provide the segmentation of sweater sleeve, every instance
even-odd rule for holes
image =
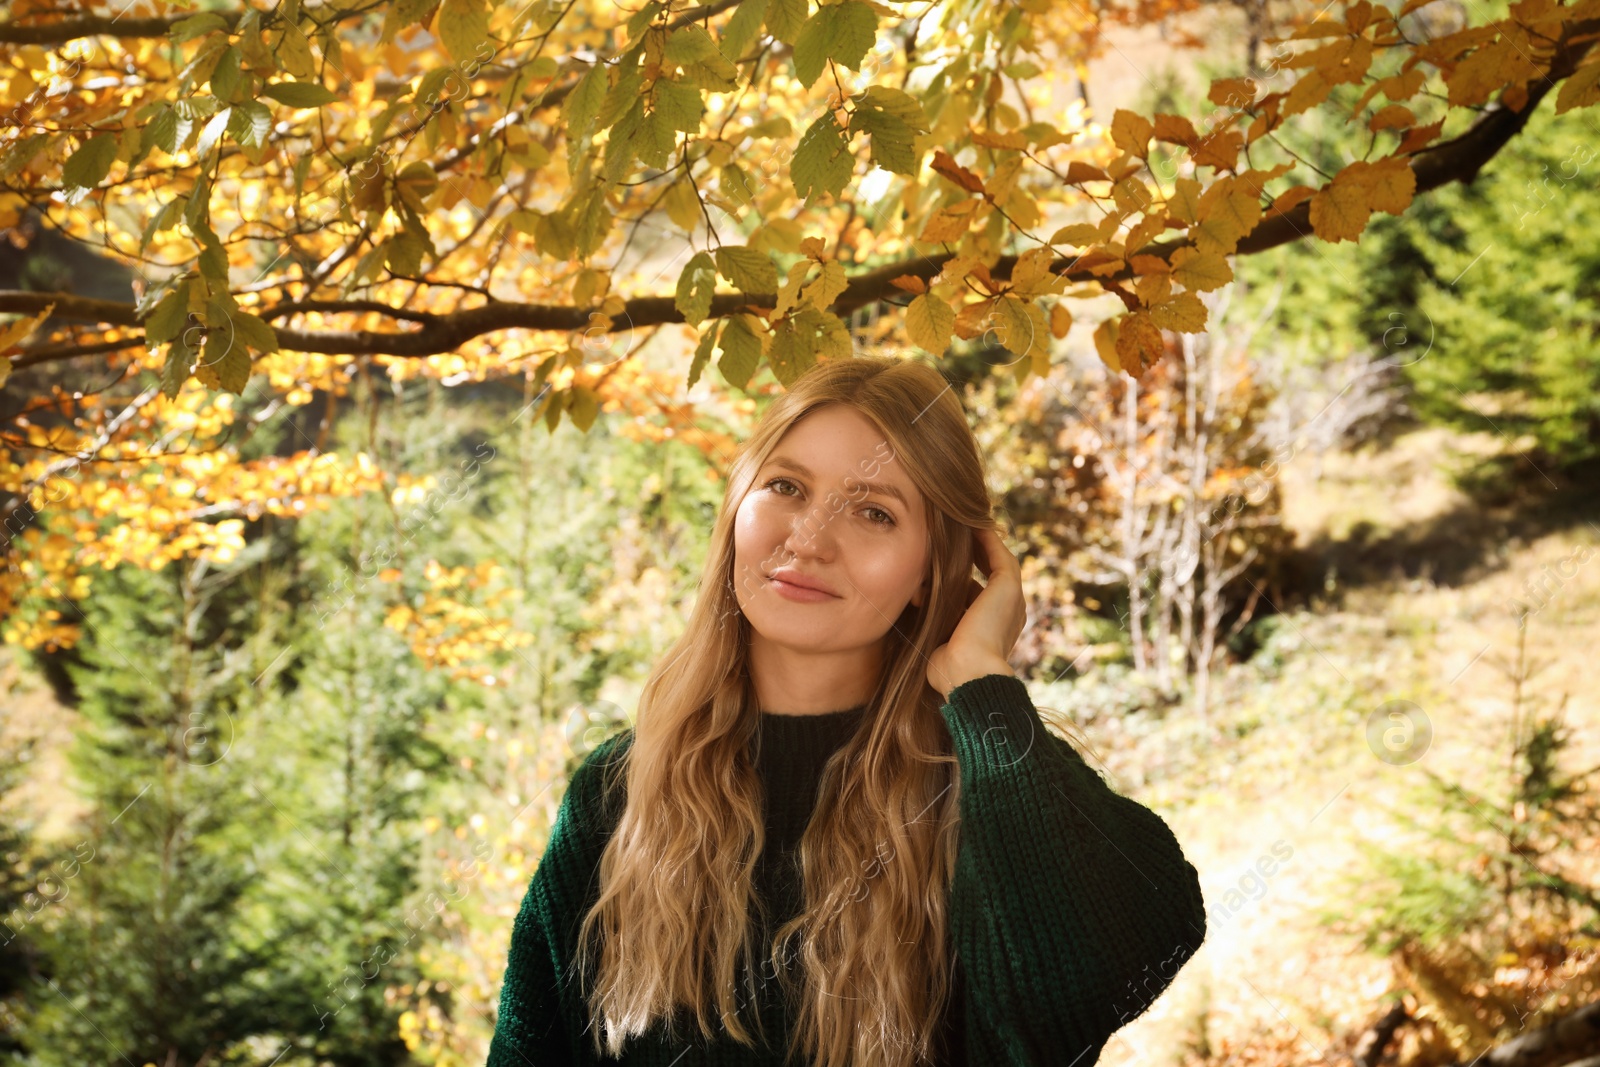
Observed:
[[[973,1067],[1056,1064],[1065,1067],[1089,1067],[1114,1032],[1146,1010],[1205,939],[1205,912],[1198,877],[1168,825],[1150,809],[1113,791],[1071,745],[1046,729],[1021,678],[996,673],[967,681],[951,690],[942,709],[961,771],[959,845],[949,904],[952,942],[965,974],[964,1003],[950,1009],[963,1012],[967,1061]]]
[[[568,978],[572,942],[604,844],[602,828],[611,808],[602,814],[603,769],[611,764],[611,756],[631,740],[631,729],[605,740],[588,755],[571,777],[542,857],[534,873],[513,926],[495,1028],[485,1067],[572,1067],[582,1061],[569,1018],[583,1007],[575,989],[562,989]]]

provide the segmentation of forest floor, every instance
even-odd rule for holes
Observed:
[[[1214,678],[1210,726],[1182,709],[1095,723],[1088,737],[1105,755],[1109,781],[1164,815],[1200,873],[1210,918],[1206,942],[1152,1009],[1114,1035],[1099,1061],[1109,1066],[1179,1062],[1198,1051],[1225,1061],[1235,1049],[1277,1047],[1273,1062],[1314,1062],[1347,1044],[1387,1010],[1384,994],[1399,987],[1389,963],[1317,923],[1323,909],[1340,910],[1364,876],[1359,841],[1400,849],[1406,839],[1392,809],[1431,816],[1420,787],[1424,768],[1502,799],[1506,796],[1518,650],[1518,603],[1528,606],[1526,649],[1535,675],[1523,684],[1522,715],[1562,706],[1573,740],[1563,764],[1568,772],[1600,765],[1600,687],[1594,686],[1594,651],[1600,644],[1600,493],[1553,490],[1537,469],[1525,469],[1517,484],[1530,487],[1487,503],[1456,489],[1449,472],[1485,450],[1486,440],[1432,429],[1412,432],[1357,452],[1298,458],[1284,470],[1285,515],[1300,544],[1325,570],[1326,597],[1284,613],[1270,640],[1249,660]],[[1427,718],[1432,741],[1409,762],[1385,762],[1368,742],[1369,715],[1392,700],[1413,724]]]

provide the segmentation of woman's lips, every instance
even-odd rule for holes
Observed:
[[[814,603],[839,599],[832,594],[818,590],[786,582],[777,577],[770,577],[768,581],[772,588],[779,595],[792,601],[806,603]]]

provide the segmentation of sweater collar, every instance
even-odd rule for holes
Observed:
[[[769,813],[777,823],[774,827],[782,837],[796,837],[811,815],[823,766],[832,755],[850,739],[865,718],[866,705],[819,714],[785,715],[761,711],[755,740],[756,768],[763,782]]]
[[[866,708],[864,704],[850,708],[815,714],[791,715],[760,711],[757,732],[757,749],[786,762],[815,763],[818,767],[852,736],[864,717]]]

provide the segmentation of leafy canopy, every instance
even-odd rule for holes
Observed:
[[[587,0],[395,0],[224,4],[207,10],[141,2],[64,14],[43,0],[20,0],[0,28],[0,86],[7,126],[0,154],[0,225],[37,220],[124,263],[139,276],[134,302],[54,290],[1,292],[0,375],[7,375],[10,566],[0,578],[8,641],[70,642],[74,630],[47,601],[83,593],[89,568],[236,552],[247,520],[300,513],[331,496],[407,487],[364,455],[304,450],[246,460],[229,440],[275,410],[345,393],[357,374],[455,382],[515,377],[552,431],[564,414],[585,431],[604,409],[688,419],[673,396],[715,371],[729,388],[759,392],[764,369],[781,387],[817,361],[851,355],[855,312],[886,311],[884,343],[942,355],[959,342],[1004,347],[1017,382],[1049,371],[1052,345],[1092,306],[1094,347],[1112,370],[1137,377],[1164,355],[1167,333],[1206,330],[1205,293],[1229,284],[1233,257],[1299,239],[1356,241],[1377,214],[1405,213],[1418,193],[1473,175],[1510,141],[1546,94],[1563,113],[1600,100],[1600,0],[1520,0],[1458,27],[1433,16],[1429,0],[1348,0],[1284,31],[1264,77],[1213,81],[1206,114],[1114,112],[1108,124],[1058,100],[1064,72],[1082,72],[1107,25],[1159,11],[1067,1],[712,0],[699,6],[651,0],[634,12]],[[1277,133],[1318,108],[1368,132],[1367,152],[1330,174],[1284,148]],[[635,353],[659,329],[678,322],[698,332],[689,365],[658,387]],[[1179,152],[1173,166],[1150,161],[1162,144]]]

